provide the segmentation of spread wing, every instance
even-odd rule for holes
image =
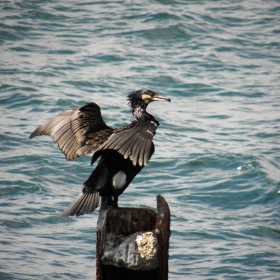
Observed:
[[[58,145],[60,150],[65,154],[67,160],[73,160],[82,155],[88,154],[94,151],[106,141],[112,133],[113,129],[107,126],[103,120],[101,113],[100,108],[97,104],[92,102],[85,105],[84,106],[69,110],[54,117],[38,127],[29,137],[31,139],[36,136],[47,135],[51,136]]]
[[[115,129],[112,135],[98,148],[94,154],[92,160],[92,164],[100,156],[103,151],[108,150],[115,150],[117,151],[126,158],[128,158],[132,161],[134,166],[138,165],[141,166],[145,166],[154,152],[154,145],[152,139],[156,133],[157,125],[154,121],[149,122],[133,121],[130,125],[123,127],[119,129]]]

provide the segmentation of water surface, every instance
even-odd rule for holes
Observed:
[[[90,157],[80,158],[73,162],[67,162],[50,137],[42,137],[28,141],[29,134],[39,125],[54,115],[90,101],[98,102],[107,125],[117,128],[132,121],[125,95],[138,88],[150,88],[172,99],[172,103],[154,103],[147,108],[161,123],[155,138],[156,154],[119,199],[119,205],[126,207],[145,207],[156,209],[156,195],[161,193],[169,204],[172,214],[169,267],[169,279],[280,279],[279,223],[280,185],[280,114],[280,97],[279,93],[280,61],[280,5],[279,1],[167,1],[28,1],[1,1],[0,6],[0,114],[0,154],[0,203],[1,207],[0,226],[1,243],[0,279],[95,279],[95,264],[96,224],[99,212],[77,218],[61,217],[62,210],[80,193],[83,183],[91,172]]]

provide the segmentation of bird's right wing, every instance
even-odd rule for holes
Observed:
[[[29,137],[31,139],[36,136],[46,135],[51,136],[58,145],[60,150],[65,154],[67,160],[73,160],[82,155],[88,154],[94,151],[106,141],[112,133],[113,129],[107,126],[102,117],[100,108],[97,104],[92,102],[80,107],[74,109],[70,109],[54,117],[38,127]]]
[[[126,158],[128,158],[132,161],[134,166],[138,165],[141,166],[145,166],[154,152],[154,145],[152,139],[156,133],[157,125],[154,121],[149,122],[133,121],[130,125],[123,127],[119,129],[115,129],[113,134],[109,137],[107,141],[102,144],[95,152],[92,159],[92,164],[100,156],[103,151],[110,150],[115,150]]]

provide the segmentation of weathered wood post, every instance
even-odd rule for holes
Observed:
[[[131,280],[147,280],[154,279],[164,280],[168,279],[168,255],[170,231],[170,209],[164,198],[160,194],[157,197],[157,213],[153,210],[141,208],[120,208],[114,209],[112,208],[106,209],[107,202],[103,201],[101,205],[97,226],[96,264],[96,279],[99,280],[127,279]]]

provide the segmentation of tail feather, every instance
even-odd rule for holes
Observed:
[[[78,216],[82,215],[87,214],[94,211],[98,206],[99,204],[99,194],[100,193],[97,192],[93,193],[81,193],[74,202],[73,202],[66,208],[62,214],[64,216]]]

